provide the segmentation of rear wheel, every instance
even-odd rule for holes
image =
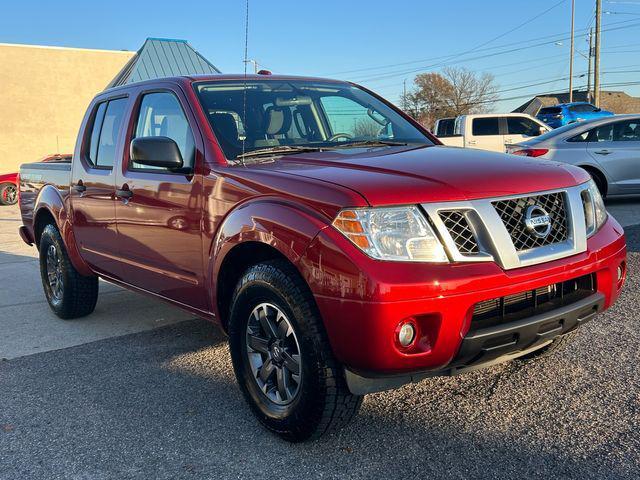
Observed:
[[[254,414],[265,427],[290,441],[300,441],[319,437],[325,433],[346,425],[359,409],[363,397],[352,395],[349,391],[339,365],[333,356],[317,308],[305,283],[292,266],[283,261],[274,261],[253,266],[246,271],[235,290],[231,308],[229,329],[231,354],[235,373],[242,391]]]
[[[5,205],[12,205],[16,203],[18,198],[18,193],[17,186],[13,183],[4,183],[0,185],[0,204]]]
[[[39,250],[41,277],[46,298],[50,307],[59,318],[66,319],[71,319],[85,316],[93,312],[97,302],[99,286],[97,276],[83,276],[74,268],[70,261],[60,234],[55,226],[47,225],[44,229],[40,239]]]

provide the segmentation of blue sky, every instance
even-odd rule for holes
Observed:
[[[560,39],[569,35],[570,0],[546,0],[531,2],[501,0],[444,2],[396,0],[392,2],[360,1],[250,0],[249,57],[277,73],[325,76],[352,80],[363,84],[397,103],[405,78],[409,87],[416,73],[441,69],[443,62],[495,75],[503,100],[496,106],[498,110],[509,110],[522,103],[532,94],[566,88],[568,72],[569,41]],[[136,50],[148,36],[186,39],[225,73],[243,71],[245,1],[208,1],[150,2],[137,0],[100,2],[61,0],[56,2],[24,0],[20,2],[4,2],[0,19],[0,42],[50,45],[89,48]],[[603,15],[603,84],[640,81],[640,0],[603,0],[603,11],[612,13]],[[594,0],[576,0],[576,47],[585,54],[588,49],[583,29],[593,24]],[[587,70],[587,60],[576,54],[575,75],[582,74]],[[609,87],[640,96],[640,85]],[[580,77],[574,84],[583,85],[587,81]]]

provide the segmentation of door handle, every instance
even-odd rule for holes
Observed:
[[[612,153],[614,153],[608,150],[599,150],[594,152],[595,154],[604,155],[608,155]]]
[[[82,180],[79,180],[77,184],[73,186],[73,189],[78,192],[81,193],[85,192],[86,191],[86,187],[83,183]]]
[[[123,185],[122,189],[116,189],[115,194],[117,198],[124,199],[128,199],[132,197],[133,193],[126,184],[124,185]]]

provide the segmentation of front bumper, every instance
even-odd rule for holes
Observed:
[[[543,346],[556,336],[565,333],[610,306],[618,298],[623,281],[618,281],[617,269],[626,260],[626,247],[622,228],[611,216],[600,231],[588,240],[587,251],[570,257],[528,267],[506,270],[493,263],[458,263],[442,265],[414,263],[379,262],[362,254],[337,232],[329,228],[322,231],[309,248],[301,266],[318,304],[335,356],[345,367],[351,386],[366,379],[385,379],[405,383],[413,378],[454,373],[518,356]],[[519,325],[501,325],[505,328],[516,328],[519,339],[512,345],[493,345],[493,352],[484,352],[486,336],[494,337],[500,329],[484,332],[472,328],[471,321],[475,305],[484,301],[571,280],[586,275],[594,275],[597,289],[592,296],[564,309],[554,310],[541,318],[530,317],[520,321]],[[413,351],[403,351],[394,340],[397,326],[408,319],[414,320],[420,333]],[[561,327],[542,332],[536,329],[540,321],[544,325],[557,320],[563,320]],[[472,363],[463,357],[474,357]]]
[[[553,341],[558,336],[567,334],[593,318],[600,312],[604,310],[605,296],[599,292],[574,303],[560,308],[524,319],[470,332],[463,338],[456,356],[451,363],[441,370],[392,375],[361,375],[345,368],[345,376],[350,391],[354,394],[361,395],[399,387],[405,384],[436,376],[451,376],[515,359],[544,347]]]

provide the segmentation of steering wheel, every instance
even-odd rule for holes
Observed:
[[[340,138],[344,138],[346,140],[352,140],[354,137],[352,135],[345,133],[336,133],[326,140],[330,142],[333,141],[334,141]]]

